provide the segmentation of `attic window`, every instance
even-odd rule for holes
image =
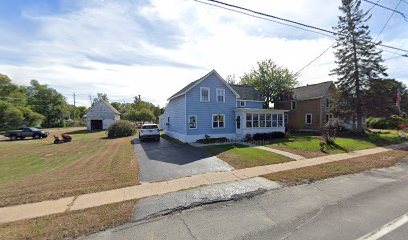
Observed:
[[[297,106],[296,101],[291,101],[291,110],[296,110]]]
[[[242,108],[246,107],[246,102],[241,100],[242,101],[238,101],[238,107]]]
[[[200,102],[209,102],[210,100],[210,88],[206,87],[201,87],[200,90]]]

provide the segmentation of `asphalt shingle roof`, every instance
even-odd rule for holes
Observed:
[[[250,100],[259,101],[263,101],[261,94],[253,87],[248,85],[238,85],[230,84],[230,85],[239,95],[241,100]]]
[[[303,100],[319,98],[325,95],[326,95],[327,92],[329,88],[333,83],[332,81],[326,81],[328,82],[323,82],[321,83],[298,87],[293,89],[293,98],[297,100]]]

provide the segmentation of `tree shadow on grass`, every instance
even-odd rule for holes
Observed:
[[[106,130],[77,130],[75,131],[69,131],[62,133],[65,134],[73,135],[82,134],[87,134],[101,132]]]
[[[327,145],[326,146],[326,147],[322,149],[319,150],[322,152],[328,154],[330,154],[330,150],[339,150],[346,153],[351,151],[349,151],[349,150],[335,143]],[[328,149],[329,151],[327,151]]]

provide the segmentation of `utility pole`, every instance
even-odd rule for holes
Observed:
[[[76,96],[75,91],[73,94],[74,106],[73,119],[75,119],[76,115],[76,109],[77,111],[76,106]]]

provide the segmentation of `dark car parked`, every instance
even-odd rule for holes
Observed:
[[[20,130],[16,130],[10,131],[5,132],[4,136],[10,138],[10,140],[23,139],[27,137],[32,137],[33,139],[37,139],[44,138],[48,137],[49,133],[36,128],[31,127],[29,128],[21,128]]]

